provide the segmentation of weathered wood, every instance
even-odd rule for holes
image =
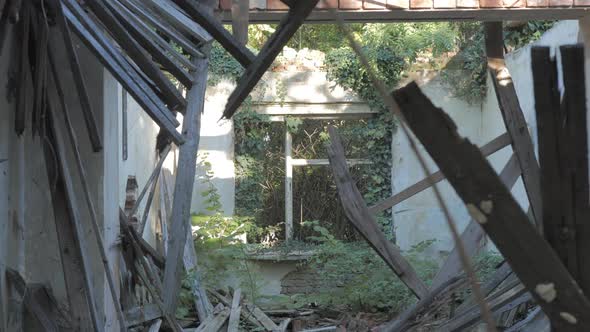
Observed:
[[[527,317],[504,331],[507,332],[519,332],[521,331],[548,332],[551,330],[549,322],[546,316],[540,308],[538,307],[530,313]]]
[[[64,14],[71,26],[81,39],[109,71],[125,88],[159,126],[165,130],[176,144],[183,144],[183,137],[177,132],[175,128],[179,123],[170,113],[164,104],[155,95],[153,91],[143,80],[138,77],[117,49],[115,49],[108,39],[100,34],[96,34],[96,38],[89,31],[100,31],[100,28],[95,24],[92,21],[80,6],[74,1],[66,0],[64,3],[69,6],[64,8]]]
[[[306,18],[317,4],[319,0],[309,0],[307,1],[297,1],[280,23],[276,30],[265,44],[252,64],[248,66],[246,70],[239,80],[236,88],[232,93],[229,98],[222,116],[227,119],[231,118],[254,88],[263,75],[268,69],[286,44],[304,22]]]
[[[207,84],[207,75],[209,63],[207,58],[192,60],[196,68],[195,74],[194,85],[188,92],[188,105],[183,122],[183,135],[186,141],[179,149],[178,165],[177,167],[172,209],[170,219],[170,239],[164,274],[163,287],[166,291],[164,298],[165,307],[168,313],[175,313],[177,305],[178,293],[181,283],[181,275],[184,250],[187,242],[188,229],[190,225],[190,217],[192,196],[194,187],[193,185],[196,171],[195,167],[200,137],[201,115],[204,109],[205,96]],[[209,54],[211,46],[205,46],[203,50],[205,54]]]
[[[149,188],[153,187],[153,183],[157,182],[157,178],[159,177],[160,171],[165,160],[166,160],[167,156],[171,149],[171,145],[167,145],[163,151],[160,155],[160,159],[153,170],[148,179],[136,201],[135,205],[131,211],[128,215],[128,218],[136,214],[143,199]]]
[[[508,261],[516,274],[550,318],[554,328],[561,328],[565,331],[590,328],[590,302],[583,294],[552,249],[528,220],[527,216],[477,148],[466,139],[459,136],[456,125],[442,110],[435,107],[414,82],[396,91],[394,95],[410,127],[464,202],[473,218],[480,223],[495,245]],[[576,324],[572,323],[571,317],[575,317]]]
[[[544,235],[562,261],[574,278],[578,278],[578,259],[577,254],[575,217],[572,204],[573,194],[569,176],[569,148],[568,130],[568,115],[565,109],[560,110],[560,93],[558,88],[557,63],[550,58],[550,49],[546,47],[533,47],[531,52],[538,134],[539,154],[543,210],[543,223]],[[564,103],[567,104],[567,95],[564,99]],[[582,90],[582,96],[586,93]]]
[[[33,53],[35,58],[33,67],[34,69],[32,74],[33,80],[33,96],[32,119],[32,134],[42,136],[43,127],[42,120],[45,109],[47,78],[47,61],[48,27],[46,16],[38,13],[32,16],[31,22],[32,32],[30,37],[35,45]]]
[[[120,328],[124,331],[126,325],[123,314],[120,302],[118,298],[112,269],[108,259],[101,230],[98,224],[98,216],[91,196],[86,173],[83,163],[76,134],[70,116],[70,112],[67,105],[63,88],[59,76],[54,53],[52,49],[48,46],[47,52],[52,79],[62,112],[71,149],[73,151],[83,193],[90,217],[92,228],[101,259],[110,293],[120,325]]]
[[[72,179],[65,157],[65,144],[59,135],[56,126],[57,119],[54,112],[50,108],[47,119],[47,140],[43,145],[47,174],[49,179],[56,179],[51,195],[59,247],[71,317],[74,330],[93,331],[98,332],[103,330],[96,309],[96,299],[91,278],[90,260],[87,256],[84,231],[81,226],[80,217],[75,200],[76,196]]]
[[[278,326],[258,307],[252,304],[244,302],[243,306],[248,312],[255,317],[265,329],[269,331],[274,331],[278,330]]]
[[[390,208],[431,187],[432,184],[435,184],[445,179],[444,174],[438,171],[419,181],[389,198],[385,199],[370,207],[371,213],[375,214]],[[510,138],[508,133],[504,133],[481,147],[481,153],[486,157],[502,149],[510,144]]]
[[[162,321],[161,319],[157,319],[157,320],[153,322],[147,330],[147,332],[158,332],[160,331],[160,327],[162,323]]]
[[[130,12],[116,0],[104,0],[104,3],[122,25],[136,41],[140,43],[145,50],[157,61],[161,64],[182,84],[189,89],[193,84],[192,79],[188,72],[182,68],[172,60],[172,58],[161,49],[153,39],[153,36],[145,32],[134,18],[134,14]]]
[[[15,118],[15,131],[17,135],[22,135],[25,129],[25,123],[28,106],[29,92],[29,72],[30,74],[29,51],[30,23],[31,10],[27,1],[22,7],[23,17],[20,21],[20,27],[19,29],[21,42],[20,55],[20,61],[17,104]]]
[[[482,241],[485,236],[485,232],[474,219],[471,219],[461,236],[461,240],[467,253],[471,257],[476,256],[482,246]],[[448,280],[454,276],[459,275],[463,270],[457,247],[454,247],[431,283],[431,287],[434,288]],[[510,158],[500,174],[500,179],[509,191],[514,186],[520,176],[521,171],[515,155],[513,154]]]
[[[24,324],[23,320],[24,312],[24,299],[26,291],[26,283],[22,276],[16,270],[9,268],[5,269],[6,287],[6,293],[1,294],[6,297],[6,315],[5,328],[9,331],[23,331]]]
[[[211,315],[213,309],[207,297],[205,288],[203,286],[199,278],[197,257],[191,227],[187,227],[187,232],[188,231],[186,243],[184,248],[183,257],[184,268],[187,273],[192,273],[194,276],[191,281],[191,290],[194,297],[194,301],[198,316],[201,321],[203,321]]]
[[[141,249],[143,253],[144,253],[152,258],[154,263],[158,268],[163,269],[165,268],[165,258],[161,255],[144,239],[139,235],[133,227],[131,227],[130,232],[134,239]]]
[[[26,5],[24,0],[12,0],[6,5],[8,5],[8,9],[7,10],[10,23],[13,24],[20,22],[22,13],[22,8]]]
[[[535,222],[538,228],[542,230],[542,210],[540,176],[540,168],[535,156],[535,150],[512,80],[504,59],[504,51],[502,22],[484,22],[485,32],[485,42],[488,67],[500,109],[508,132],[511,138],[512,147],[518,159],[522,172],[523,181],[532,209]]]
[[[263,328],[262,324],[255,318],[251,310],[251,305],[250,307],[242,305],[241,315],[242,317],[253,325],[258,327]],[[229,299],[218,292],[214,290],[210,289],[206,290],[212,295],[222,304],[229,307],[231,306],[231,299]]]
[[[159,194],[160,198],[160,224],[162,235],[162,252],[165,257],[167,255],[168,243],[168,225],[172,202],[170,195],[171,190],[169,176],[170,172],[162,167],[160,178],[161,177]]]
[[[146,4],[152,7],[154,11],[158,13],[161,16],[167,19],[168,23],[175,26],[178,30],[183,31],[190,36],[205,43],[209,43],[213,40],[212,36],[204,29],[193,21],[184,13],[175,6],[168,0],[149,0]]]
[[[292,320],[292,318],[287,318],[282,321],[281,322],[278,326],[277,330],[274,332],[286,332]],[[229,332],[229,330],[227,331]]]
[[[256,56],[244,46],[239,43],[234,38],[213,15],[204,4],[194,1],[172,0],[196,22],[210,33],[213,37],[218,42],[244,67],[248,67],[253,63]]]
[[[144,305],[135,307],[131,309],[127,310],[125,314],[127,323],[127,327],[130,327],[142,324],[156,319],[162,317],[162,313],[156,304],[146,304]]]
[[[72,73],[78,96],[88,135],[94,152],[98,152],[102,150],[102,146],[101,137],[97,125],[92,106],[91,105],[85,80],[82,73],[78,56],[72,40],[71,32],[63,13],[63,3],[59,0],[52,0],[51,3],[55,13],[56,21],[61,33],[70,65],[69,69]]]
[[[163,22],[147,7],[145,7],[145,2],[140,2],[133,0],[118,0],[121,2],[128,8],[141,18],[147,23],[154,27],[157,31],[163,34],[179,45],[183,50],[193,56],[203,57],[204,56],[202,52],[198,50],[196,46],[178,31],[168,24]]]
[[[146,226],[147,226],[149,214],[151,210],[152,204],[155,194],[158,183],[159,177],[161,173],[161,169],[160,169],[151,185],[151,187],[146,203],[144,207],[144,211],[142,215],[141,221],[140,223],[139,234],[143,236]]]
[[[57,302],[44,286],[39,284],[27,285],[26,294],[24,298],[24,302],[26,310],[25,325],[25,330],[41,329],[46,332],[57,332],[61,330],[58,324],[59,316],[59,312],[57,306]]]
[[[238,43],[242,45],[246,45],[248,40],[249,13],[249,0],[232,0],[231,14],[232,16],[232,29],[233,35]]]
[[[6,39],[8,28],[8,12],[6,9],[8,5],[7,0],[0,0],[0,54],[2,54],[4,44]],[[0,306],[2,305],[1,303]]]
[[[586,294],[590,294],[590,222],[588,163],[588,137],[586,124],[587,120],[585,70],[584,46],[579,45],[573,46],[560,46],[560,53],[562,58],[563,78],[565,90],[565,110],[567,114],[569,141],[568,145],[570,154],[569,158],[570,162],[568,178],[569,178],[573,195],[571,202],[573,206],[576,232],[577,253],[578,283]]]
[[[194,332],[219,332],[229,317],[231,311],[227,308],[224,308],[222,311],[212,317],[201,324]]]
[[[431,305],[436,299],[442,295],[455,290],[459,286],[463,284],[463,280],[459,277],[455,277],[435,287],[432,287],[430,292],[416,303],[407,309],[393,321],[383,326],[382,330],[385,331],[399,332],[407,330],[411,324],[411,320],[424,309]]]
[[[233,294],[231,309],[229,317],[227,332],[237,332],[239,327],[241,307],[240,305],[241,297],[241,289],[238,288]]]
[[[178,90],[169,79],[165,77],[158,67],[146,56],[144,48],[134,39],[124,26],[117,19],[115,15],[107,6],[103,1],[90,1],[86,3],[91,9],[94,14],[99,18],[106,28],[110,31],[111,35],[126,52],[129,57],[136,63],[147,76],[157,84],[165,99],[171,109],[184,109],[186,106],[186,101],[182,96]]]
[[[401,251],[392,244],[384,235],[372,214],[369,211],[365,202],[349,172],[344,153],[344,149],[342,145],[340,137],[333,127],[329,127],[329,131],[331,139],[331,144],[327,147],[328,154],[341,201],[346,215],[351,223],[375,250],[392,270],[401,280],[419,299],[428,294],[427,287],[419,278],[416,272],[408,262],[401,254]]]

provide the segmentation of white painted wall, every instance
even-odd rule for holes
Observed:
[[[444,218],[435,201],[431,190],[427,190],[400,204],[393,209],[393,215],[398,245],[405,251],[422,240],[435,239],[438,241],[431,247],[431,254],[441,256],[452,249],[453,243]],[[449,96],[444,87],[437,86],[435,78],[434,80],[420,84],[426,95],[430,97],[435,105],[444,109],[457,124],[460,132],[478,145],[482,145],[506,131],[492,85],[488,78],[488,93],[482,104],[475,107],[467,105]],[[522,109],[529,126],[532,138],[536,146],[537,137],[532,80],[530,49],[533,45],[551,46],[553,55],[557,46],[578,43],[578,21],[563,21],[547,32],[537,42],[506,55],[506,62],[512,76]],[[394,134],[392,180],[394,193],[400,191],[424,177],[402,134],[398,131]],[[447,182],[443,181],[439,186],[457,224],[461,230],[465,227],[469,217],[464,206]],[[498,172],[502,169],[513,151],[508,146],[487,159]],[[520,178],[512,192],[524,209],[528,209],[528,202]]]

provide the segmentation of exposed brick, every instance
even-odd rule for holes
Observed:
[[[410,0],[410,8],[415,9],[427,9],[432,8],[433,5],[432,0]]]
[[[586,7],[590,6],[590,0],[574,0],[574,6],[581,7]]]
[[[573,5],[573,0],[549,0],[549,6],[552,7],[569,7]]]
[[[219,7],[223,10],[231,10],[232,2],[232,0],[220,0],[219,3]]]
[[[348,10],[361,9],[362,7],[362,0],[339,0],[339,9],[344,10]]]
[[[390,9],[405,9],[409,8],[409,0],[387,0],[387,8]]]
[[[549,1],[547,0],[526,0],[526,6],[529,7],[546,7],[549,5]]]
[[[479,6],[479,1],[477,0],[457,0],[456,5],[457,8],[478,8]]]
[[[267,9],[270,10],[288,10],[289,8],[289,7],[279,0],[267,0]]]
[[[455,8],[456,6],[456,0],[434,0],[433,2],[434,8]]]
[[[364,0],[363,3],[363,9],[385,9],[387,2],[387,0]]]
[[[503,6],[503,0],[479,0],[479,4],[481,8],[502,8]]]
[[[330,8],[337,9],[338,7],[338,0],[327,0],[323,1],[319,1],[316,7],[316,8],[321,9],[325,9]]]
[[[525,1],[527,0],[503,0],[503,4],[505,8],[518,8],[525,7]]]

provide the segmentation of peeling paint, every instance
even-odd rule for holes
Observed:
[[[560,316],[569,323],[572,324],[576,324],[577,322],[577,321],[576,317],[571,314],[567,312],[560,312]]]
[[[487,218],[485,215],[479,208],[472,204],[467,204],[467,209],[472,218],[478,222],[479,224],[483,224],[487,223]]]
[[[556,298],[557,294],[554,283],[540,283],[542,284],[538,284],[535,288],[535,291],[542,299],[548,303],[550,303]]]

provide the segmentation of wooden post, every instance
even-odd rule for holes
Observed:
[[[285,123],[285,140],[284,144],[285,154],[285,237],[286,241],[292,240],[293,234],[293,176],[292,153],[292,136],[289,130],[287,125]]]
[[[182,275],[184,249],[186,244],[190,219],[190,212],[196,169],[196,161],[200,137],[201,115],[204,108],[209,62],[208,58],[195,58],[193,63],[197,69],[194,73],[194,83],[187,96],[188,104],[184,119],[182,132],[186,142],[179,147],[179,155],[171,215],[170,238],[166,260],[166,265],[164,273],[163,290],[165,311],[170,314],[174,314],[176,310]],[[207,4],[209,12],[213,13],[213,4],[209,0]],[[206,45],[203,50],[206,55],[210,54],[210,45]],[[201,294],[205,299],[207,294]]]
[[[232,27],[233,35],[238,43],[242,45],[246,45],[248,40],[249,11],[249,0],[232,0],[231,14],[232,16]]]
[[[504,50],[502,22],[484,22],[485,32],[485,39],[487,62],[501,112],[508,132],[511,138],[513,150],[517,157],[522,171],[523,181],[532,210],[535,222],[538,228],[542,231],[542,210],[540,176],[540,168],[535,156],[535,150],[512,80],[504,59]]]

